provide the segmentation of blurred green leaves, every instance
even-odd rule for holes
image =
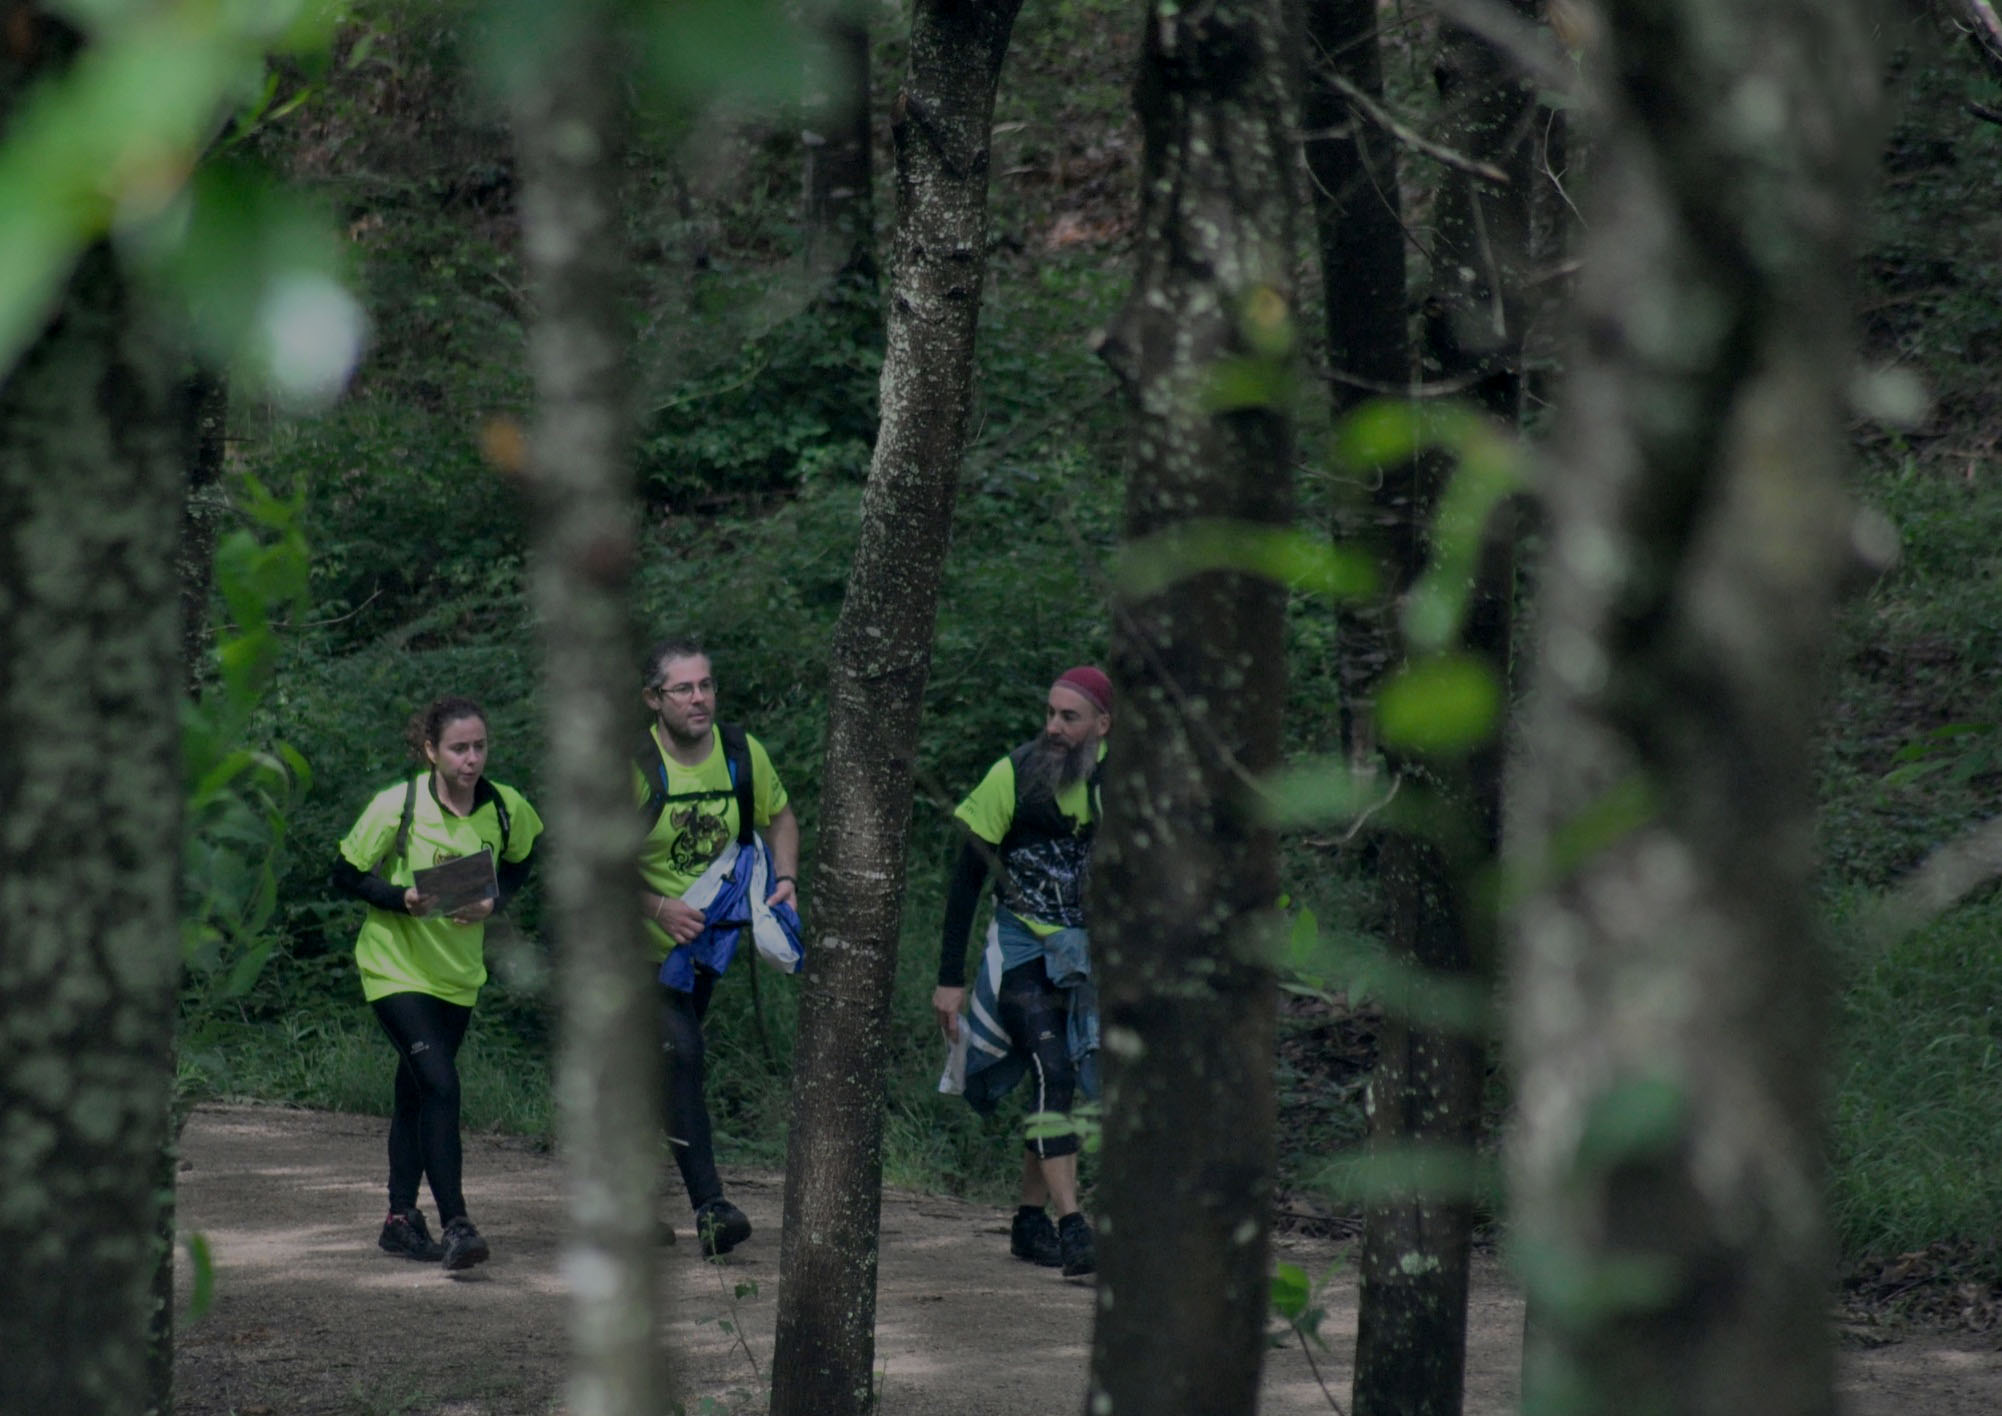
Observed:
[[[199,339],[213,348],[250,354],[239,370],[283,399],[320,403],[338,391],[361,348],[360,309],[332,277],[329,240],[301,239],[307,219],[272,193],[246,203],[241,180],[192,186],[190,179],[235,108],[269,109],[274,91],[265,71],[268,57],[324,50],[341,9],[329,0],[195,0],[145,5],[93,0],[62,7],[86,34],[81,53],[30,89],[11,118],[0,154],[0,371],[12,366],[45,322],[79,253],[98,240],[112,235],[178,295],[185,279]],[[217,301],[213,271],[232,272],[233,301]],[[260,255],[246,267],[238,259],[248,247]]]
[[[1502,689],[1491,666],[1470,654],[1441,654],[1410,664],[1384,687],[1376,702],[1380,740],[1390,747],[1440,757],[1463,755],[1489,739],[1498,728],[1502,707]]]
[[[218,637],[219,681],[204,697],[182,705],[183,764],[187,788],[183,849],[182,953],[195,979],[214,997],[237,997],[249,989],[272,952],[281,862],[295,804],[311,789],[312,773],[303,756],[285,741],[259,742],[252,728],[278,663],[280,617],[298,613],[308,604],[308,551],[301,525],[304,490],[287,499],[273,496],[254,478],[246,477],[240,507],[251,525],[231,532],[217,545],[214,585],[234,624]]]
[[[822,82],[823,53],[800,22],[798,8],[769,0],[668,0],[664,3],[612,0],[590,6],[534,0],[489,0],[480,16],[479,66],[502,94],[516,94],[535,81],[542,66],[582,24],[599,22],[589,16],[618,16],[629,44],[643,109],[683,108],[717,99],[756,104],[795,103],[810,86]]]
[[[1525,489],[1529,481],[1526,456],[1520,444],[1479,411],[1463,404],[1394,402],[1386,400],[1363,405],[1338,430],[1333,448],[1338,462],[1357,474],[1432,453],[1450,454],[1455,466],[1440,495],[1431,532],[1432,560],[1425,573],[1405,598],[1402,631],[1414,654],[1442,651],[1455,642],[1466,617],[1487,525],[1496,507],[1506,498]]]
[[[1206,518],[1182,522],[1121,548],[1114,567],[1114,583],[1120,595],[1133,600],[1159,593],[1182,578],[1211,571],[1231,571],[1265,578],[1294,589],[1322,594],[1340,600],[1358,599],[1376,591],[1376,569],[1366,557],[1294,528],[1220,518]]]

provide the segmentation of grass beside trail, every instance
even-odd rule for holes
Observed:
[[[1845,1257],[1890,1256],[1941,1243],[1993,1251],[2002,1203],[2002,948],[2002,899],[1989,898],[1953,911],[1931,927],[1888,947],[1845,937],[1839,947],[1831,1128],[1831,1218]]]

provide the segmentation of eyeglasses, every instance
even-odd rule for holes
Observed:
[[[669,685],[655,684],[655,690],[672,699],[685,702],[699,695],[705,697],[714,697],[717,690],[717,682],[712,678],[705,678],[699,681],[683,682]]]

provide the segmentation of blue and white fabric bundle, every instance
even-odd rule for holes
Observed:
[[[747,931],[762,962],[785,973],[798,973],[804,961],[800,919],[792,904],[769,905],[768,900],[776,870],[770,848],[761,835],[754,835],[748,847],[731,840],[681,898],[683,902],[703,912],[706,926],[692,942],[677,945],[661,963],[658,978],[668,987],[685,992],[693,991],[695,968],[699,965],[719,974],[726,971]]]

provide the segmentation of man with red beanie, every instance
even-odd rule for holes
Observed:
[[[942,1030],[956,1048],[947,1090],[958,1090],[985,1115],[1018,1080],[1030,1081],[1030,1112],[1069,1113],[1076,1091],[1096,1096],[1097,1017],[1085,930],[1084,897],[1093,837],[1100,814],[1101,764],[1111,723],[1112,685],[1103,670],[1085,664],[1059,674],[1047,693],[1044,733],[998,760],[954,814],[967,833],[949,885],[934,1010]],[[1070,1131],[1027,1140],[1021,1179],[1021,1203],[1010,1230],[1013,1256],[1077,1276],[1095,1270],[1094,1238],[1077,1199],[1077,1135]],[[968,1004],[966,944],[989,872],[997,876],[995,911]]]

